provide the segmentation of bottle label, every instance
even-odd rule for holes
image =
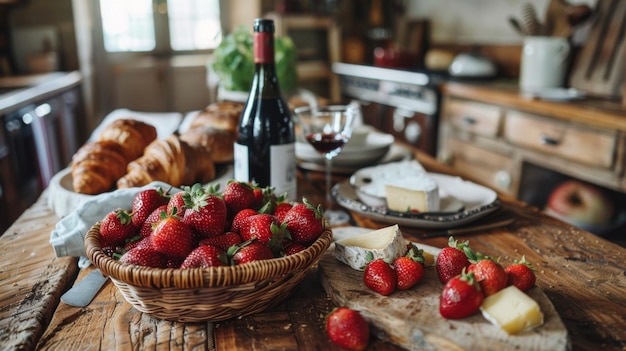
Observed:
[[[287,199],[295,202],[297,194],[297,179],[295,149],[295,143],[272,145],[270,148],[270,159],[269,172],[270,186],[274,187],[276,195],[287,194]],[[245,182],[255,181],[255,176],[250,171],[250,167],[248,147],[239,143],[234,143],[234,180]]]
[[[296,200],[297,192],[296,156],[295,155],[295,143],[290,143],[288,144],[272,145],[270,149],[271,169],[271,183],[277,195],[287,193],[287,200]]]
[[[268,63],[274,63],[274,38],[273,33],[269,32],[255,32],[253,34],[254,46],[253,44],[254,52],[254,64],[261,63],[259,64]]]

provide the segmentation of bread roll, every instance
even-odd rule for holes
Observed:
[[[240,103],[232,102],[218,102],[210,105],[206,108],[198,113],[198,114],[192,121],[189,128],[192,129],[199,126],[207,126],[236,133],[241,115],[243,111],[244,105]]]
[[[213,162],[220,163],[232,162],[234,159],[234,150],[233,145],[236,139],[236,133],[224,130],[217,129],[209,126],[199,126],[188,130],[179,137],[184,141],[192,145],[198,145],[205,148],[210,154]]]

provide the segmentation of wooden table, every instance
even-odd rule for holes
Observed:
[[[135,310],[109,280],[90,305],[84,308],[75,308],[60,302],[60,296],[92,269],[78,270],[76,257],[56,258],[48,240],[57,219],[47,205],[47,192],[19,218],[0,238],[0,350],[37,350],[142,349],[177,350],[187,349],[202,350],[338,350],[328,339],[324,331],[324,315],[334,307],[322,288],[315,270],[311,271],[294,295],[275,308],[250,316],[219,323],[177,323],[158,320]],[[499,256],[504,264],[524,255],[537,267],[538,285],[552,301],[568,330],[573,350],[626,350],[626,249],[544,215],[536,209],[503,197],[503,209],[517,216],[514,225],[477,233],[466,238],[474,249],[490,256]],[[305,196],[315,202],[322,202],[324,182],[314,173],[301,172],[299,182],[299,197]],[[447,238],[419,239],[420,230],[403,229],[408,238],[430,245],[441,247],[446,245]],[[450,169],[417,152],[418,159],[431,171],[447,173]],[[355,214],[354,219],[357,225],[375,228],[386,226]],[[394,350],[399,348],[379,340],[373,340],[368,350]]]

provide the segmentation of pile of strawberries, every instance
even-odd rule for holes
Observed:
[[[494,258],[472,251],[467,241],[460,243],[451,236],[447,247],[443,248],[437,256],[435,266],[439,280],[444,284],[440,299],[439,313],[445,318],[457,319],[466,317],[478,311],[485,297],[492,295],[512,284],[524,292],[535,286],[536,278],[532,265],[523,257],[505,268]],[[423,260],[422,250],[409,243],[406,255],[398,258],[392,263],[379,259],[369,262],[365,269],[363,280],[365,285],[372,290],[386,296],[397,290],[406,290],[416,285],[423,277]]]
[[[314,206],[305,199],[300,203],[285,202],[285,195],[276,195],[271,187],[262,188],[250,183],[231,180],[227,183],[223,193],[218,192],[218,187],[204,187],[199,184],[184,188],[181,192],[171,194],[159,188],[142,190],[135,196],[129,209],[116,209],[105,216],[100,224],[101,247],[106,254],[125,263],[157,268],[184,268],[207,267],[244,264],[251,261],[281,257],[297,253],[305,249],[318,239],[323,231],[323,213],[321,205]]]

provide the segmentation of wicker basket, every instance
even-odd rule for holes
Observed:
[[[104,275],[109,276],[128,302],[140,311],[165,320],[184,322],[215,322],[259,312],[277,304],[289,296],[304,278],[308,269],[314,265],[331,244],[332,233],[327,224],[320,238],[305,250],[287,257],[258,261],[236,266],[222,266],[205,269],[201,268],[183,269],[162,269],[123,264],[107,256],[101,249],[99,239],[99,222],[88,231],[85,241],[87,255],[91,261]]]

